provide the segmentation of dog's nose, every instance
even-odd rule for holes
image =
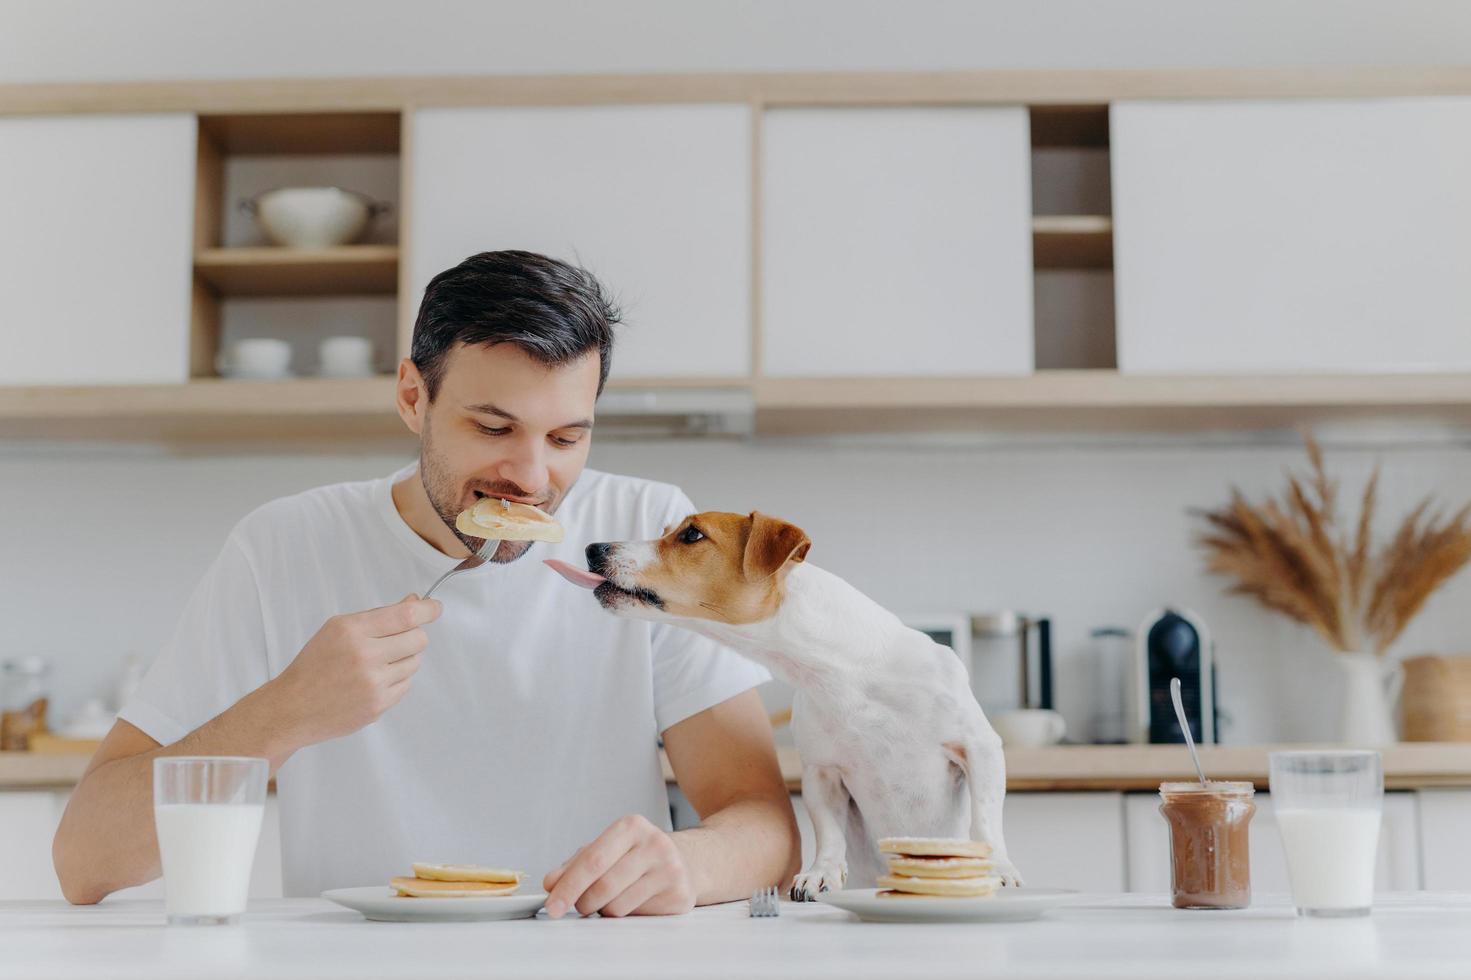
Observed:
[[[609,543],[594,543],[587,546],[585,553],[589,570],[595,573],[602,574],[605,565],[611,556],[613,545]]]

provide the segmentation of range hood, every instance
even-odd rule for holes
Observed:
[[[754,428],[754,398],[750,390],[742,388],[698,388],[652,387],[648,388],[622,388],[605,390],[597,404],[597,432],[600,438],[681,437],[750,437]]]

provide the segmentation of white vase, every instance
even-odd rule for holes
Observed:
[[[1394,712],[1403,678],[1403,672],[1399,662],[1364,653],[1337,653],[1334,658],[1342,670],[1345,682],[1342,704],[1340,737],[1345,744],[1362,747],[1382,746],[1397,741]]]

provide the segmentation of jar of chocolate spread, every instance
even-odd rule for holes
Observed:
[[[1160,786],[1161,812],[1170,826],[1173,907],[1187,909],[1243,909],[1250,904],[1250,874],[1248,826],[1255,811],[1253,783],[1210,781],[1203,785],[1198,782],[1166,782]]]

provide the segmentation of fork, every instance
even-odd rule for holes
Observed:
[[[473,569],[482,565],[492,557],[501,542],[498,538],[485,539],[480,549],[463,560],[456,566],[440,577],[421,598],[427,599],[446,579],[457,573]],[[510,504],[503,497],[500,501],[504,510],[510,511]]]
[[[435,590],[448,578],[460,572],[467,571],[481,566],[493,556],[500,543],[500,539],[491,538],[485,541],[479,550],[464,559],[456,566],[445,573],[420,597],[427,600]]]
[[[780,913],[780,903],[777,888],[773,886],[756,890],[750,900],[750,917],[778,917]]]

